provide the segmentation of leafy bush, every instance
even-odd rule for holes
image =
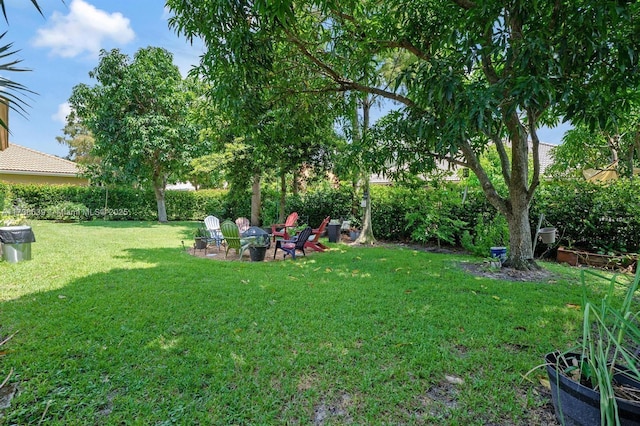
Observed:
[[[1,212],[5,209],[5,205],[10,193],[9,192],[9,186],[1,182],[0,183],[0,212]]]
[[[408,227],[412,228],[411,237],[413,241],[425,243],[435,240],[439,247],[443,241],[451,245],[455,245],[457,237],[466,223],[460,220],[451,218],[436,211],[427,213],[419,212],[414,212],[407,215]]]
[[[509,242],[509,235],[508,226],[505,218],[501,215],[496,215],[492,218],[488,220],[482,215],[480,215],[472,232],[464,231],[461,242],[463,248],[476,256],[483,257],[489,256],[491,247],[498,246],[508,246]]]
[[[555,181],[544,184],[538,191],[532,207],[531,220],[535,221],[541,213],[545,215],[546,221],[556,227],[559,232],[558,244],[571,247],[575,246],[600,253],[633,252],[640,250],[640,180],[621,179],[604,185],[581,181]],[[532,223],[532,230],[536,225]]]
[[[490,246],[507,244],[505,219],[489,204],[480,187],[444,184],[435,189],[376,186],[371,188],[373,232],[379,240],[446,243],[460,245],[477,254],[485,256]],[[558,181],[544,182],[536,193],[530,212],[531,228],[534,233],[540,213],[545,215],[547,223],[559,229],[558,244],[583,248],[604,253],[640,251],[640,181],[623,179],[606,185],[598,185],[582,181]],[[12,210],[14,218],[39,219],[50,217],[61,218],[55,211],[65,202],[82,204],[90,211],[89,216],[114,220],[157,220],[157,209],[153,191],[143,189],[14,184],[0,184],[0,204],[4,211]],[[234,193],[224,190],[203,190],[199,191],[166,191],[167,214],[170,220],[203,220],[205,216],[212,214],[223,220],[250,216],[251,192]],[[301,221],[317,227],[327,215],[334,219],[361,218],[360,197],[349,184],[336,189],[321,185],[302,194],[288,195],[286,200],[287,212],[298,211]],[[265,227],[277,221],[279,210],[279,192],[268,188],[262,192],[262,222]]]
[[[47,207],[45,216],[42,219],[65,220],[63,221],[72,220],[86,220],[90,215],[90,211],[84,204],[71,202],[72,201],[66,201]]]

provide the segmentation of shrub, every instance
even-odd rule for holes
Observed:
[[[72,220],[86,220],[90,215],[90,211],[84,204],[71,202],[72,201],[66,201],[48,207],[45,211],[45,215],[42,219],[49,219],[65,221]]]
[[[509,235],[508,226],[505,218],[501,215],[495,215],[492,219],[486,220],[483,215],[480,215],[472,232],[464,231],[463,235],[461,239],[461,244],[464,249],[476,256],[482,257],[486,257],[490,255],[490,248],[496,246],[508,246],[509,240]]]
[[[546,221],[556,227],[560,233],[557,243],[570,247],[574,246],[602,253],[625,252],[637,252],[640,248],[640,184],[638,180],[621,179],[607,184],[596,184],[584,181],[556,181],[545,183],[538,191],[531,210],[532,230],[537,225],[532,222],[537,220],[540,214],[544,214]]]

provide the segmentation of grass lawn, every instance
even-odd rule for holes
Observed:
[[[294,261],[256,263],[215,261],[190,256],[182,250],[181,240],[190,246],[196,223],[96,222],[73,224],[34,222],[33,227],[37,242],[32,244],[32,260],[13,264],[0,261],[0,339],[17,332],[0,350],[0,382],[13,369],[9,382],[18,389],[9,408],[0,411],[0,424],[417,424],[539,424],[540,406],[549,402],[537,380],[545,373],[540,369],[526,380],[522,377],[551,350],[573,346],[580,327],[582,290],[576,269],[545,263],[557,276],[545,282],[515,282],[475,277],[457,266],[461,262],[478,262],[475,258],[402,249],[356,248],[333,243],[334,250]]]

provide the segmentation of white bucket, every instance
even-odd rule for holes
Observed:
[[[556,228],[554,227],[548,227],[544,228],[541,228],[538,233],[538,234],[541,238],[543,243],[546,244],[552,244],[555,242],[556,238]]]

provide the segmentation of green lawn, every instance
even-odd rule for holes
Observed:
[[[581,312],[570,304],[580,305],[582,291],[576,270],[544,264],[557,275],[547,282],[513,282],[474,277],[457,266],[461,262],[478,262],[472,257],[425,253],[409,249],[357,248],[333,244],[334,250],[294,261],[260,263],[215,261],[191,257],[182,250],[181,240],[190,245],[195,223],[117,223],[95,222],[75,224],[33,223],[37,242],[32,244],[32,260],[13,264],[0,261],[0,337],[18,332],[1,350],[8,352],[0,358],[0,381],[13,369],[10,382],[20,384],[9,408],[1,411],[0,424],[359,424],[531,424],[540,405],[547,403],[536,380],[544,373],[540,369],[526,380],[522,377],[551,350],[571,346],[579,332]]]

